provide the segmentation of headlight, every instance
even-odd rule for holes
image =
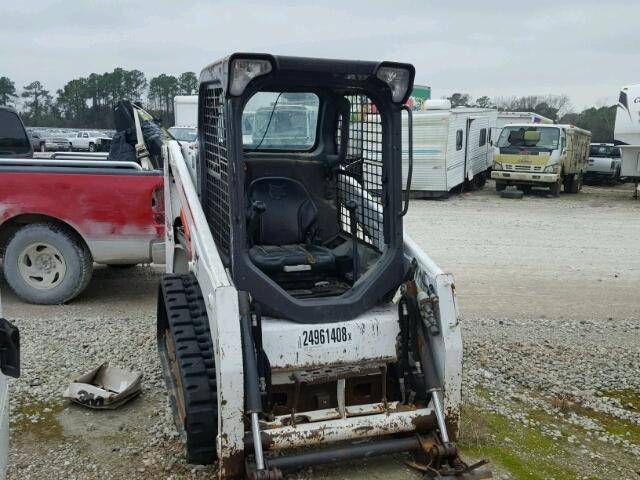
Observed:
[[[241,95],[250,81],[257,77],[271,72],[272,68],[271,64],[268,60],[246,59],[234,59],[230,69],[230,86],[229,90],[232,95]]]
[[[493,163],[492,169],[495,170],[503,170],[502,164],[500,163]]]
[[[547,173],[557,173],[557,171],[558,165],[556,164],[552,165],[549,165],[544,168],[544,172]]]

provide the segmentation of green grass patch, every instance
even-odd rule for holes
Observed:
[[[624,438],[633,443],[640,445],[640,425],[632,422],[615,417],[605,413],[596,411],[576,403],[566,407],[570,411],[574,412],[578,415],[584,416],[592,419],[602,426],[607,433]]]
[[[43,440],[52,440],[64,438],[63,428],[57,418],[57,414],[64,410],[65,406],[62,404],[37,401],[29,404],[25,404],[11,410],[11,427],[15,433],[19,435],[23,434],[30,435]]]
[[[602,394],[607,397],[618,399],[621,403],[625,409],[632,411],[640,412],[640,393],[630,389],[618,391],[611,390],[603,391]]]
[[[463,452],[475,457],[488,459],[492,464],[509,472],[515,480],[526,479],[577,479],[578,475],[570,465],[571,454],[556,440],[545,436],[539,431],[495,413],[485,412],[474,406],[468,404],[463,407],[460,443]]]

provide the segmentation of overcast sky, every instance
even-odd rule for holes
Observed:
[[[149,77],[161,73],[199,72],[204,65],[235,51],[253,51],[292,55],[413,62],[417,70],[416,83],[431,85],[434,99],[455,92],[469,92],[473,97],[568,93],[575,108],[615,103],[621,85],[640,82],[640,0],[605,0],[437,1],[355,1],[343,0],[236,2],[185,0],[125,1],[55,0],[0,0],[0,76],[9,76],[19,88],[34,80],[40,80],[53,93],[71,78],[109,71],[116,67],[141,69]]]

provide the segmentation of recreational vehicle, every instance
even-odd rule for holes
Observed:
[[[640,84],[637,84],[623,87],[620,92],[616,116],[614,134],[615,143],[619,145],[622,159],[620,176],[634,180],[636,187],[635,198],[638,198],[638,184],[640,181]]]
[[[562,185],[566,193],[577,193],[581,189],[583,178],[587,168],[591,136],[591,132],[569,125],[512,124],[503,127],[495,149],[494,160],[491,177],[496,180],[496,191],[502,191],[509,185],[516,185],[526,192],[534,186],[548,187],[553,196],[558,196]]]
[[[475,108],[452,108],[448,100],[427,100],[425,103],[426,111],[413,112],[413,150],[414,158],[411,188],[411,195],[415,197],[440,197],[447,196],[449,191],[465,184],[471,188],[481,188],[485,183],[491,164],[489,141],[489,131],[495,124],[497,111],[493,109]],[[407,138],[407,117],[402,123],[403,139]],[[408,162],[403,162],[403,176],[406,183]],[[406,141],[403,145],[403,156],[407,157],[408,145]]]

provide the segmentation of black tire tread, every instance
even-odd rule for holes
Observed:
[[[192,274],[183,275],[167,274],[161,278],[158,324],[158,348],[167,360],[165,337],[167,329],[172,338],[182,387],[178,393],[178,384],[172,375],[168,361],[164,361],[165,375],[169,390],[181,396],[185,411],[185,418],[183,423],[177,410],[176,398],[172,398],[177,426],[181,429],[186,441],[187,462],[194,464],[210,464],[216,461],[216,439],[218,427],[218,409],[216,376],[214,354],[205,303],[198,282]]]

